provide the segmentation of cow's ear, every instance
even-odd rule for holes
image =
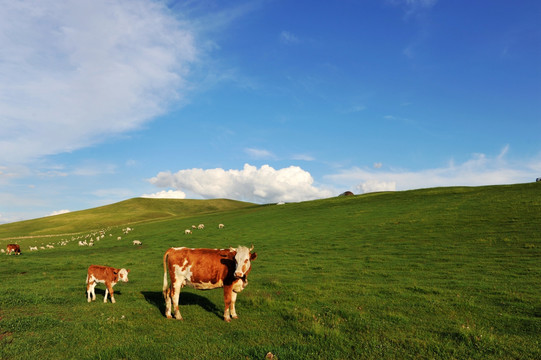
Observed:
[[[251,253],[250,258],[251,260],[255,260],[257,257],[257,253]]]

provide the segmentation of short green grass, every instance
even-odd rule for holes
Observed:
[[[79,247],[76,240],[63,247],[56,244],[69,236],[43,237],[55,233],[82,233],[96,228],[75,215],[64,217],[39,219],[40,229],[30,220],[27,232],[21,224],[0,226],[0,239],[32,235],[36,237],[17,239],[24,253],[20,256],[0,256],[0,359],[42,359],[264,359],[268,352],[280,359],[541,359],[541,186],[535,183],[504,186],[432,189],[336,198],[292,204],[255,206],[249,204],[211,211],[197,210],[205,201],[190,205],[189,212],[161,209],[160,200],[141,204],[120,216],[104,208],[85,212],[107,225],[106,237],[92,247]],[[237,297],[238,320],[224,323],[222,290],[202,291],[184,288],[180,300],[184,321],[166,320],[161,290],[163,275],[162,255],[170,246],[221,247],[254,244],[258,257],[253,263],[249,286]],[[130,268],[130,282],[115,285],[116,304],[103,304],[103,286],[96,287],[97,301],[88,305],[84,291],[85,271],[90,263]],[[121,233],[127,217],[139,220],[129,235]],[[56,248],[29,253],[28,246],[46,244],[54,241]],[[203,222],[207,227],[185,236],[184,229]],[[140,248],[130,244],[134,239],[144,242]],[[0,240],[1,247],[14,240]],[[218,223],[225,223],[225,229],[218,230]],[[153,218],[150,213],[166,214]],[[183,206],[170,203],[176,210]]]

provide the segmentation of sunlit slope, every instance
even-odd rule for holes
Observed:
[[[115,222],[107,235],[91,247],[78,245],[78,238],[62,246],[61,240],[72,240],[69,236],[17,238],[23,252],[21,256],[0,256],[0,309],[5,309],[0,326],[0,358],[165,359],[174,354],[187,359],[245,358],[262,360],[269,351],[280,359],[540,359],[541,300],[541,183],[500,186],[438,188],[334,198],[281,205],[234,204],[221,210],[211,201],[169,203],[151,200],[144,206],[140,199],[91,210],[95,223],[85,224],[85,218],[71,215],[79,224],[72,229],[96,228]],[[247,288],[239,295],[237,305],[240,318],[226,325],[223,321],[223,291],[200,292],[186,287],[179,296],[184,322],[165,320],[163,294],[163,255],[167,248],[179,246],[221,248],[254,244],[257,255]],[[88,303],[83,290],[87,266],[94,263],[130,268],[130,283],[116,285],[117,304]],[[61,226],[45,221],[62,218],[52,217],[29,223],[34,234],[43,225],[43,234],[64,230]],[[126,221],[140,221],[128,235],[121,232]],[[186,227],[203,222],[206,229],[184,234]],[[29,233],[23,226],[11,236]],[[142,246],[133,246],[133,240],[142,240]],[[39,251],[29,251],[29,246],[40,246]],[[40,249],[51,242],[55,248]]]
[[[0,226],[0,239],[9,237],[32,236],[81,232],[100,229],[104,228],[173,217],[182,217],[234,210],[257,206],[249,203],[225,199],[204,200],[176,199],[159,199],[136,198],[105,206],[53,216],[1,225]]]

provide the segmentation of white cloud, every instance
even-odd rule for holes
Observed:
[[[62,210],[54,211],[47,216],[53,216],[58,215],[65,214],[70,212],[70,210],[64,209]]]
[[[182,191],[178,190],[164,190],[159,192],[151,194],[144,194],[140,197],[146,198],[163,199],[184,199],[186,198],[186,194]]]
[[[294,160],[311,161],[315,161],[315,159],[313,156],[306,154],[296,154],[292,156],[293,161]]]
[[[282,31],[280,34],[280,39],[283,43],[288,44],[290,44],[299,43],[300,41],[298,37],[290,32],[286,31]]]
[[[360,184],[356,187],[359,192],[364,193],[378,192],[387,191],[395,191],[396,189],[396,182],[381,182],[377,180],[369,180]]]
[[[517,162],[509,162],[504,159],[510,147],[506,146],[496,157],[488,157],[484,154],[475,154],[468,160],[461,164],[455,164],[452,160],[446,167],[417,170],[419,171],[397,170],[382,171],[378,169],[363,169],[356,167],[325,177],[328,181],[344,186],[354,186],[363,192],[403,190],[423,188],[451,186],[476,186],[521,183],[533,181],[541,172],[541,159],[534,159]]]
[[[167,187],[191,192],[205,198],[227,198],[262,203],[285,201],[286,202],[302,201],[333,196],[331,191],[313,186],[314,181],[310,173],[296,166],[276,170],[268,165],[264,165],[260,168],[245,163],[243,170],[225,170],[220,168],[212,169],[193,169],[181,170],[174,174],[170,172],[161,172],[155,177],[148,181],[158,187]]]
[[[151,119],[163,113],[171,102],[181,100],[188,89],[186,82],[190,67],[197,60],[198,54],[193,33],[186,23],[175,19],[162,3],[143,0],[82,0],[62,1],[49,0],[37,1],[5,1],[0,8],[0,64],[0,107],[2,111],[0,118],[0,163],[22,163],[47,155],[75,150],[101,141],[108,136],[135,129]]]
[[[246,147],[245,152],[252,157],[258,159],[274,159],[276,158],[274,154],[268,150],[251,148],[247,148]]]

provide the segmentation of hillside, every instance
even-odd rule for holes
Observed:
[[[258,206],[250,203],[225,199],[203,200],[179,199],[161,199],[135,198],[105,206],[53,216],[0,225],[0,240],[7,238],[14,237],[78,233],[107,228],[113,226],[119,226],[174,217],[183,217],[241,209]]]
[[[71,236],[20,238],[21,256],[0,256],[0,359],[42,358],[107,359],[264,359],[269,352],[279,359],[541,359],[541,232],[541,183],[499,186],[439,188],[371,194],[265,206],[225,201],[163,201],[137,199],[83,212],[25,222],[28,227],[12,228],[9,236],[79,230],[114,224],[99,240],[94,233]],[[223,291],[217,290],[203,292],[185,287],[180,294],[180,310],[185,321],[167,320],[164,315],[163,282],[163,254],[170,246],[221,248],[254,244],[257,257],[253,262],[248,286],[237,297],[238,320],[223,322]],[[104,286],[97,286],[98,301],[89,304],[83,289],[88,265],[100,264],[131,269],[129,283],[118,283],[115,288],[116,304],[103,303]],[[184,229],[196,223],[206,223],[205,229],[186,236]],[[140,221],[129,234],[122,233],[122,222]],[[80,239],[95,239],[94,246],[78,246]],[[133,246],[133,240],[141,240],[142,246]],[[63,222],[50,222],[64,217]]]

